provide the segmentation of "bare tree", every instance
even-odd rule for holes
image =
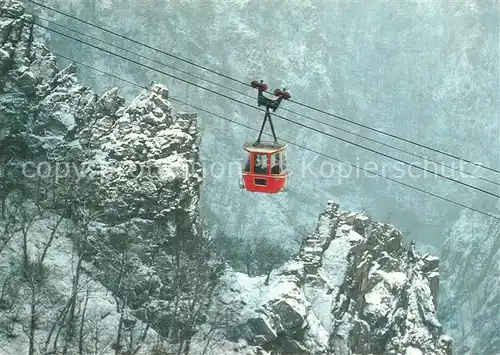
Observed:
[[[33,355],[35,351],[36,339],[35,341],[36,332],[42,314],[40,309],[47,301],[47,294],[49,290],[48,284],[48,280],[50,273],[48,268],[47,268],[38,260],[33,261],[28,259],[27,263],[23,263],[23,277],[24,283],[27,287],[28,291],[29,316],[27,324],[23,326],[23,330],[27,336],[29,341],[29,348],[28,355]]]
[[[22,234],[23,265],[24,271],[29,275],[28,270],[29,272],[29,264],[28,243],[28,239],[29,231],[32,225],[39,216],[38,212],[30,210],[28,204],[23,204],[23,207],[20,209],[19,214],[20,221],[19,228]]]
[[[11,194],[13,202],[9,203],[3,200],[3,217],[0,221],[0,255],[4,249],[5,249],[16,233],[20,232],[22,230],[19,222],[19,215],[22,207],[15,200],[16,193]]]
[[[228,303],[219,303],[211,308],[207,322],[209,326],[208,330],[204,333],[203,338],[205,342],[202,352],[202,355],[206,354],[212,343],[215,333],[220,330],[230,327],[233,323],[239,310],[238,303],[233,300]]]
[[[73,341],[77,333],[77,321],[78,323],[76,312],[75,312],[79,294],[80,288],[80,281],[82,269],[81,267],[85,254],[83,251],[78,257],[73,277],[72,278],[72,290],[69,298],[66,304],[64,317],[62,319],[66,320],[65,324],[66,330],[65,337],[65,341],[63,349],[63,354],[66,354],[69,346]],[[87,288],[87,293],[85,301],[85,305],[87,305],[89,295]],[[55,342],[54,347],[55,349],[56,344]],[[85,306],[84,311],[87,307]]]
[[[77,229],[71,229],[66,232],[74,234],[74,243],[72,260],[76,258],[76,262],[72,268],[71,292],[64,305],[59,311],[52,325],[45,343],[45,351],[57,352],[59,340],[63,334],[63,348],[62,352],[66,355],[70,346],[74,345],[74,341],[78,341],[78,349],[81,354],[84,350],[84,340],[86,336],[86,316],[87,306],[91,291],[87,283],[82,284],[81,281],[83,269],[82,264],[86,255],[86,250],[80,246],[88,244],[89,230],[90,223],[95,220],[97,214],[91,214],[86,211],[80,211],[80,213],[76,213],[71,216],[74,225],[78,226]],[[56,221],[55,226],[51,228],[52,230],[48,241],[45,245],[42,256],[46,254],[46,248],[50,245],[54,238],[56,229],[62,221],[63,216],[59,216]],[[83,298],[79,295],[85,288],[85,294]]]
[[[254,241],[254,245],[255,255],[257,259],[257,269],[260,273],[264,273],[266,276],[265,285],[268,285],[270,277],[271,272],[276,268],[280,266],[285,262],[290,259],[291,255],[282,245],[279,241],[273,240],[263,237],[257,237]]]
[[[4,219],[6,214],[6,209],[7,199],[10,193],[15,189],[16,185],[16,178],[13,174],[13,167],[12,163],[14,159],[15,153],[13,154],[12,150],[8,148],[7,150],[9,150],[6,155],[2,148],[2,153],[0,156],[0,219]]]
[[[258,237],[253,239],[237,238],[232,238],[224,234],[220,234],[216,239],[217,252],[234,267],[238,271],[244,272],[249,276],[261,274],[267,275],[266,284],[269,282],[269,277],[272,270],[278,267],[291,258],[294,253],[283,246],[281,242],[264,237]],[[305,232],[299,238],[301,244],[303,240]]]
[[[127,278],[131,271],[130,269],[129,254],[127,251],[123,250],[121,254],[121,258],[119,268],[117,286],[117,290],[114,295],[115,300],[117,309],[116,310],[120,315],[117,331],[115,343],[112,345],[115,351],[115,355],[119,355],[121,352],[123,347],[122,342],[122,326],[124,322],[124,315],[127,303],[128,303],[128,282]]]
[[[88,302],[90,295],[90,289],[87,287],[85,295],[85,299],[84,301],[83,308],[81,311],[82,316],[81,317],[80,325],[79,330],[78,347],[78,351],[79,355],[83,355],[85,336],[86,338],[85,330],[86,314]]]

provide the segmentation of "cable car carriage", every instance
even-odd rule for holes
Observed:
[[[253,81],[250,85],[258,90],[258,106],[266,106],[266,111],[257,141],[253,142],[247,142],[242,146],[247,156],[245,167],[243,168],[242,177],[243,182],[240,187],[252,192],[257,192],[274,194],[285,190],[286,183],[287,179],[291,172],[288,169],[286,159],[286,144],[282,144],[278,142],[271,119],[270,108],[275,112],[283,99],[287,100],[291,98],[291,94],[284,89],[283,90],[277,89],[273,92],[277,99],[268,98],[262,94],[267,91],[267,85],[262,82]],[[267,119],[269,122],[274,140],[274,142],[261,142],[261,138]]]

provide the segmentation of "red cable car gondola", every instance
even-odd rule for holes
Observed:
[[[290,173],[286,164],[286,145],[278,142],[271,119],[270,108],[275,112],[283,98],[288,99],[292,96],[285,90],[275,89],[274,94],[278,99],[271,99],[264,96],[262,92],[267,91],[267,85],[262,82],[253,81],[251,85],[258,90],[258,106],[266,106],[266,111],[260,132],[256,142],[246,142],[243,147],[248,154],[245,167],[243,169],[242,174],[243,184],[240,186],[250,192],[275,193],[284,191],[287,178]],[[275,142],[261,142],[261,138],[265,124],[268,119]]]

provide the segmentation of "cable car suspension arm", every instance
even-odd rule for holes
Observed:
[[[267,97],[263,95],[263,92],[267,91],[268,87],[262,80],[259,82],[255,80],[251,82],[252,87],[258,90],[258,106],[266,106],[266,111],[262,125],[259,134],[257,141],[254,145],[260,144],[260,141],[267,118],[270,124],[274,140],[274,144],[278,145],[278,141],[275,132],[271,117],[270,109],[272,109],[274,113],[278,108],[280,104],[283,99],[287,100],[291,98],[290,92],[287,92],[285,88],[283,90],[277,89],[274,91],[274,95],[278,98],[272,99]]]
[[[278,141],[275,132],[273,124],[271,119],[271,115],[269,111],[269,107],[267,105],[266,107],[266,112],[264,118],[259,134],[258,138],[255,144],[257,144],[256,145],[260,143],[261,138],[265,125],[267,118],[269,121],[269,122],[272,132],[274,140],[274,144],[278,144]]]

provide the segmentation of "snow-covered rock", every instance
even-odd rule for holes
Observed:
[[[5,212],[19,205],[20,201],[12,202],[17,194],[22,192],[22,202],[31,201],[36,205],[35,212],[59,214],[70,223],[63,237],[72,239],[75,255],[85,259],[85,270],[93,282],[112,294],[117,304],[125,301],[128,317],[136,317],[144,321],[148,329],[154,328],[160,336],[169,336],[171,341],[186,341],[186,336],[202,318],[216,278],[212,279],[216,262],[211,263],[204,246],[208,244],[207,234],[202,233],[198,206],[202,172],[198,154],[199,136],[196,113],[174,113],[168,98],[168,88],[154,83],[127,106],[115,87],[100,96],[78,83],[75,64],[59,70],[54,56],[42,45],[33,41],[31,17],[23,14],[24,8],[18,1],[0,0],[0,124],[0,222],[9,228],[25,227],[27,240],[34,240],[33,233],[15,214]],[[2,233],[0,243],[3,251],[2,258],[17,259],[19,255],[10,249],[16,239],[5,239]],[[60,323],[57,314],[47,314],[46,325],[55,327]],[[25,263],[36,262],[38,251],[28,252]],[[127,340],[118,337],[114,344],[104,346],[122,347]],[[195,286],[199,304],[194,305],[191,299]],[[116,306],[118,313],[122,316],[123,307]],[[9,277],[3,268],[0,276]]]
[[[288,354],[451,354],[451,339],[442,333],[442,328],[436,317],[435,307],[437,288],[439,259],[426,254],[422,256],[415,249],[414,244],[407,249],[402,246],[402,233],[392,226],[374,222],[362,214],[339,211],[337,203],[329,202],[325,212],[320,215],[316,231],[306,238],[299,256],[271,274],[269,285],[265,285],[265,277],[249,277],[240,273],[226,272],[220,299],[214,305],[214,309],[225,307],[232,308],[235,314],[231,324],[223,334],[228,340],[240,344],[234,348],[246,354],[282,352]],[[226,353],[221,350],[220,354],[235,352],[226,342]]]
[[[8,0],[0,0],[2,20],[3,58],[8,58],[9,63],[0,67],[5,74],[0,81],[0,145],[5,161],[18,168],[18,177],[28,184],[35,184],[40,177],[47,182],[54,179],[59,183],[75,177],[78,184],[87,184],[85,199],[100,211],[99,220],[128,221],[132,218],[167,219],[180,219],[184,210],[186,217],[180,224],[190,225],[192,235],[198,234],[198,193],[202,178],[201,165],[198,161],[199,133],[197,129],[197,115],[192,113],[174,114],[168,100],[168,89],[162,85],[154,84],[127,107],[115,87],[101,96],[78,84],[75,74],[77,69],[73,64],[62,70],[57,70],[55,58],[44,46],[23,35],[32,29],[29,15],[16,19],[24,11],[19,2]]]

